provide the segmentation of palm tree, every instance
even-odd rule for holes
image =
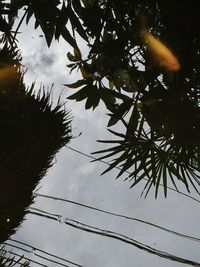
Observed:
[[[23,82],[23,74],[19,55],[20,54],[5,46],[0,52],[0,147],[0,177],[1,181],[0,198],[0,243],[2,243],[10,237],[17,230],[24,217],[30,204],[34,202],[33,191],[36,186],[45,174],[48,168],[51,167],[53,158],[60,148],[69,142],[71,138],[71,133],[69,112],[64,109],[59,102],[53,109],[51,102],[49,93],[42,88],[36,96],[33,91],[34,85],[30,88],[26,88]]]

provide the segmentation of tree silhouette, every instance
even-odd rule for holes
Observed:
[[[144,0],[129,0],[125,1],[103,0],[70,0],[66,1],[50,0],[46,1],[32,0],[25,0],[21,1],[7,1],[10,3],[1,3],[2,17],[2,26],[0,30],[3,32],[2,41],[12,46],[17,46],[16,38],[18,29],[13,33],[13,22],[18,14],[19,10],[24,11],[19,26],[24,18],[28,24],[31,17],[35,16],[35,28],[41,27],[49,47],[54,37],[57,41],[62,36],[73,48],[73,52],[68,52],[67,57],[71,62],[68,66],[70,70],[79,69],[83,78],[71,84],[66,84],[70,88],[80,89],[68,98],[79,102],[84,100],[86,109],[95,109],[101,100],[105,103],[110,115],[107,127],[112,127],[121,121],[126,129],[121,133],[109,130],[120,139],[104,141],[116,146],[101,151],[103,155],[100,159],[112,157],[112,162],[107,171],[117,166],[122,167],[119,176],[129,169],[130,174],[127,180],[131,180],[133,186],[147,177],[146,194],[155,185],[155,196],[157,196],[160,183],[164,184],[164,194],[167,195],[167,183],[170,179],[176,188],[177,180],[185,185],[188,191],[191,184],[198,193],[199,177],[199,131],[200,127],[199,116],[199,109],[200,35],[198,29],[198,22],[199,6],[196,0],[187,0],[172,2],[165,0],[156,1]],[[149,43],[144,41],[144,26],[147,34],[153,39],[164,44],[178,60],[180,67],[175,72],[166,67],[162,57],[159,61],[158,50],[152,54],[152,49],[148,49]],[[88,44],[88,55],[82,55],[77,40],[78,35]]]
[[[27,212],[28,207],[32,204],[34,200],[33,191],[46,172],[48,168],[52,165],[52,161],[55,155],[64,145],[70,141],[71,133],[69,113],[63,108],[60,102],[53,109],[50,98],[50,93],[46,92],[41,88],[40,92],[36,95],[33,93],[34,85],[30,88],[26,88],[23,81],[23,74],[21,66],[19,53],[12,50],[5,46],[0,52],[0,74],[4,74],[0,81],[0,171],[1,175],[0,206],[0,243],[2,243],[15,233]]]

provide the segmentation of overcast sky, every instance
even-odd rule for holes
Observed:
[[[167,199],[165,199],[161,187],[158,199],[154,199],[153,191],[146,199],[140,196],[144,183],[133,189],[129,189],[130,184],[123,181],[125,176],[115,181],[117,170],[112,171],[103,176],[99,176],[106,167],[102,162],[91,163],[89,158],[72,151],[65,147],[56,156],[55,164],[50,168],[38,187],[38,193],[51,195],[76,201],[110,211],[115,212],[151,222],[185,234],[200,237],[199,229],[200,213],[200,204],[169,190]],[[52,220],[29,214],[14,238],[77,263],[85,267],[125,267],[129,266],[142,267],[170,267],[179,267],[184,265],[148,253],[128,244],[104,236],[100,236],[70,227],[61,222]],[[68,203],[36,197],[35,207],[73,219],[93,226],[123,234],[152,247],[185,258],[200,262],[200,243],[185,239],[141,223],[123,219],[104,214]],[[77,80],[77,73],[70,74],[66,66],[66,53],[73,50],[62,41],[53,43],[49,50],[43,37],[39,37],[40,33],[34,31],[31,25],[24,29],[19,39],[24,63],[28,69],[25,79],[28,84],[36,80],[37,84],[43,83],[48,88],[54,83],[53,96],[55,103],[61,92],[63,101],[71,94],[70,90],[62,85]],[[71,101],[65,105],[71,111],[74,118],[72,124],[74,136],[78,136],[81,131],[83,134],[71,141],[69,146],[89,154],[104,146],[96,143],[96,139],[105,139],[108,135],[106,128],[107,117],[105,108],[102,103],[94,112],[84,110],[84,103],[78,103]],[[42,260],[34,255],[26,254],[30,258],[44,263],[48,266],[60,266]]]

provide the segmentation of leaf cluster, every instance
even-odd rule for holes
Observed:
[[[102,100],[109,112],[108,128],[122,122],[125,127],[125,132],[121,133],[111,130],[110,131],[121,139],[105,142],[118,145],[100,152],[106,154],[100,158],[115,157],[109,169],[120,166],[121,170],[119,176],[125,172],[130,171],[128,179],[133,180],[132,186],[147,178],[146,193],[155,185],[155,195],[157,196],[160,183],[163,183],[164,193],[166,197],[168,179],[176,188],[176,179],[184,184],[189,191],[189,183],[198,191],[199,179],[198,173],[199,169],[200,143],[199,145],[200,115],[199,105],[200,99],[200,35],[196,26],[198,20],[192,15],[197,13],[198,6],[193,1],[182,0],[181,5],[165,1],[135,0],[120,1],[108,0],[42,0],[15,0],[6,4],[2,1],[2,10],[7,10],[11,19],[17,16],[19,10],[24,10],[27,24],[31,17],[35,16],[35,28],[40,27],[44,33],[48,47],[54,38],[58,40],[62,36],[73,48],[73,52],[68,52],[67,57],[70,62],[67,66],[72,71],[76,69],[80,71],[83,78],[65,86],[76,91],[67,99],[78,101],[85,101],[85,109],[95,109]],[[158,39],[163,41],[177,57],[181,65],[179,73],[170,73],[155,63],[141,40],[141,17],[145,17],[149,31]],[[82,55],[78,44],[77,37],[81,37],[88,46],[88,55]],[[2,17],[7,26],[2,29],[3,33],[10,32],[7,27],[11,27],[9,21],[13,20]],[[177,11],[180,15],[177,20]]]
[[[86,104],[86,109],[90,107],[96,108],[97,99],[103,100],[109,112],[108,128],[120,122],[125,125],[125,134],[110,130],[115,135],[121,139],[117,140],[108,140],[103,142],[112,144],[116,143],[116,146],[97,152],[105,154],[99,159],[112,158],[112,162],[106,172],[116,167],[122,168],[118,177],[128,171],[129,175],[127,179],[132,181],[132,187],[142,180],[146,179],[145,194],[155,185],[155,196],[158,196],[158,188],[162,184],[165,197],[167,193],[167,184],[173,184],[177,190],[176,179],[184,184],[189,192],[189,185],[193,186],[198,193],[199,181],[199,132],[200,128],[199,113],[199,80],[196,75],[199,71],[199,61],[193,59],[198,57],[198,49],[191,49],[193,60],[189,59],[193,69],[186,66],[187,59],[182,49],[188,46],[188,41],[185,45],[183,34],[175,28],[176,36],[166,35],[170,29],[169,21],[163,21],[165,7],[153,5],[149,1],[131,2],[127,0],[125,6],[115,1],[96,1],[85,9],[93,9],[97,15],[95,19],[97,27],[93,29],[89,19],[82,14],[81,19],[83,19],[86,30],[93,39],[87,60],[73,58],[73,64],[67,67],[80,68],[83,79],[67,86],[74,89],[81,87],[81,89],[68,98],[78,101],[86,99],[86,103],[95,98],[94,106]],[[139,17],[143,15],[147,16],[152,25],[152,31],[158,34],[176,50],[182,64],[182,70],[177,74],[169,73],[154,65],[141,43],[140,38]],[[193,35],[190,41],[190,46],[200,44]],[[84,76],[80,66],[91,76]],[[109,100],[111,94],[114,100],[106,104],[105,99]],[[137,62],[146,70],[140,70]],[[101,93],[106,87],[105,94]],[[95,90],[92,89],[95,83]]]

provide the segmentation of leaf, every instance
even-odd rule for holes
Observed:
[[[46,26],[43,26],[41,21],[40,25],[44,33],[45,37],[48,47],[50,47],[52,39],[53,39],[54,33],[54,25],[50,24],[48,26],[44,25]]]
[[[157,174],[156,189],[155,194],[155,198],[157,198],[158,194],[158,189],[160,185],[161,176],[163,171],[163,167],[165,169],[164,165],[162,164],[160,164],[160,169],[158,173]],[[164,187],[164,192],[166,196],[166,188]],[[164,184],[162,185],[164,186]],[[156,177],[155,178],[156,180]]]
[[[114,162],[110,164],[110,167],[108,168],[102,173],[100,174],[102,175],[108,172],[112,169],[116,167],[117,167],[117,165],[121,162],[122,162],[126,159],[127,155],[127,151],[125,151],[121,156],[114,160]]]
[[[112,91],[114,87],[114,83],[113,80],[109,80],[109,87]]]
[[[104,87],[100,87],[99,89],[100,89],[101,98],[105,105],[106,105],[107,109],[111,111],[112,110],[114,105],[116,101],[114,96],[113,96],[112,92],[114,92],[115,91],[111,91],[111,90]]]
[[[72,63],[65,65],[69,68],[77,67],[77,64],[75,63]]]
[[[117,176],[117,178],[121,176],[124,172],[128,172],[126,171],[133,166],[132,156],[134,156],[135,152],[133,151],[132,150],[131,154],[129,154],[127,158],[125,163],[124,163],[122,168],[121,169],[121,170]]]
[[[63,38],[74,48],[78,47],[77,46],[75,39],[71,36],[70,32],[68,31],[66,27],[62,30],[62,34],[61,32]]]
[[[68,51],[67,56],[68,60],[71,61],[76,62],[77,60],[75,56],[69,52]]]
[[[66,24],[67,24],[69,12],[69,8],[65,6],[65,2],[63,0],[63,4],[62,7],[60,11],[60,13],[56,22],[55,38],[55,39],[59,39],[60,36]]]
[[[65,84],[63,85],[73,89],[76,88],[80,87],[88,83],[87,82],[87,81],[83,79],[81,80],[79,80],[73,83],[69,84]]]
[[[71,75],[72,71],[78,67],[77,64],[73,64],[75,65],[71,67],[70,73]]]
[[[87,8],[94,5],[94,4],[96,0],[82,0],[82,1],[86,8]]]
[[[10,26],[3,17],[0,16],[0,31],[5,32],[11,31],[10,30]]]
[[[107,127],[110,127],[116,124],[120,119],[119,117],[113,116],[112,116],[108,122]]]
[[[134,174],[135,178],[135,182],[129,187],[131,188],[135,186],[137,184],[143,179],[145,178],[146,174],[145,172],[139,176],[138,177],[137,179],[136,177],[137,173],[136,175],[134,171],[133,174],[130,176],[133,176]],[[150,171],[151,169],[151,167],[149,167],[148,166],[147,171]]]
[[[126,134],[129,134],[130,132],[133,133],[136,131],[138,124],[140,116],[138,109],[136,104],[135,104],[131,115],[129,120]]]
[[[30,19],[34,13],[34,11],[33,4],[32,4],[28,6],[27,10],[26,23],[27,25]]]
[[[84,87],[77,92],[68,97],[67,99],[79,101],[81,101],[85,99],[89,96],[91,90],[90,85],[89,87],[88,85]]]
[[[87,80],[92,78],[93,76],[93,74],[87,70],[85,66],[80,66],[81,73],[83,77],[83,78]]]
[[[73,8],[75,11],[77,15],[78,13],[79,17],[82,12],[84,8],[82,6],[80,2],[80,0],[73,0],[72,3]]]
[[[76,58],[80,60],[82,57],[80,49],[77,47],[75,48],[74,49],[74,54]]]
[[[91,86],[91,90],[85,105],[85,109],[91,109],[89,108],[93,107],[93,109],[98,105],[100,98],[99,92],[97,87],[95,86]]]
[[[88,38],[86,32],[80,22],[78,18],[75,14],[71,8],[70,9],[69,14],[69,18],[71,22],[71,24],[73,28],[74,29],[75,29],[84,40],[88,42]]]
[[[93,107],[92,105],[93,109],[93,110],[99,105],[100,99],[100,93],[98,89],[96,92],[96,94],[94,94],[93,103]]]
[[[125,139],[126,136],[124,134],[114,131],[110,129],[108,129],[108,131],[115,135],[124,139]]]
[[[126,101],[125,103],[123,103],[117,107],[117,109],[112,113],[114,114],[112,114],[107,126],[108,127],[112,126],[118,122],[130,108],[132,104],[132,102],[127,103]]]
[[[167,168],[163,163],[163,182],[164,192],[164,196],[167,197]]]

